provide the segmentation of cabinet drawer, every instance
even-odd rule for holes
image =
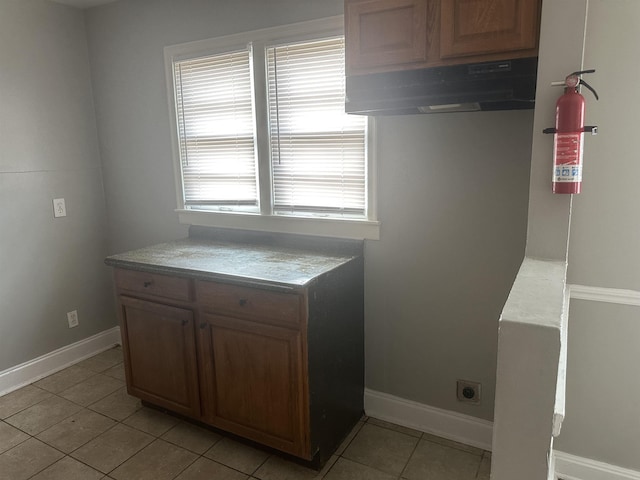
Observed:
[[[189,301],[193,298],[192,292],[191,281],[188,279],[158,274],[122,269],[116,269],[114,274],[117,287],[119,289],[178,300]]]
[[[199,304],[207,310],[249,318],[257,322],[270,323],[296,327],[300,325],[300,316],[301,296],[294,294],[282,293],[248,287],[244,287],[213,282],[201,282],[196,283],[196,291]]]

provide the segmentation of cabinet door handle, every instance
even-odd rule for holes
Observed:
[[[186,326],[189,322],[188,320],[184,319],[183,319],[181,323],[183,325],[181,326]]]
[[[205,329],[207,327],[207,323],[206,322],[202,322],[200,325],[200,329]]]
[[[146,288],[150,287],[153,283],[152,281],[145,281],[143,285],[144,285],[144,288]]]
[[[239,301],[239,305],[242,306],[246,306],[248,302],[246,299],[240,299]]]

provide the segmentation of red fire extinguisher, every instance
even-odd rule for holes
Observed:
[[[589,132],[593,135],[597,134],[597,126],[584,126],[585,98],[578,92],[580,85],[584,85],[588,89],[599,99],[597,92],[580,77],[583,74],[596,72],[592,69],[572,73],[566,77],[565,81],[557,83],[565,87],[564,93],[558,100],[556,106],[556,128],[547,128],[542,133],[554,133],[553,169],[552,188],[553,193],[566,194],[576,194],[581,192],[583,161],[583,146],[584,132]]]

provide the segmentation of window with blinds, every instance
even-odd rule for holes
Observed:
[[[345,46],[340,22],[333,18],[317,23],[319,29],[315,39],[301,25],[281,29],[272,29],[210,40],[211,54],[201,45],[192,51],[189,45],[168,47],[168,78],[173,82],[176,156],[182,188],[178,200],[180,210],[226,213],[258,213],[264,216],[297,217],[294,221],[301,225],[300,217],[312,218],[325,217],[342,220],[369,221],[371,212],[366,143],[367,117],[345,114]]]
[[[268,98],[271,152],[273,209],[275,213],[317,212],[335,216],[364,216],[366,209],[365,117],[344,114],[345,86],[344,36],[324,39],[276,46],[267,49]]]
[[[255,121],[251,69],[251,51],[246,50],[175,62],[174,66],[177,124],[185,207],[194,206],[229,205],[258,207],[255,142]]]

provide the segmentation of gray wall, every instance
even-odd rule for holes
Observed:
[[[117,252],[187,235],[187,229],[177,222],[176,203],[163,53],[163,46],[340,14],[343,8],[342,1],[292,0],[217,0],[128,0],[88,10],[86,17],[107,207],[109,214],[110,252]]]
[[[87,46],[82,12],[41,0],[0,0],[0,130],[2,145],[0,152],[0,265],[3,273],[0,279],[0,371],[34,358],[114,326],[115,316],[108,272],[101,263],[106,251],[105,236],[105,208],[89,71]],[[52,198],[66,198],[67,218],[53,219]],[[78,309],[80,324],[76,329],[68,329],[66,311]]]
[[[531,111],[386,118],[379,121],[379,208],[383,239],[366,243],[366,361],[367,387],[416,401],[488,419],[492,417],[495,379],[497,320],[522,258],[525,244],[532,117]],[[129,0],[89,10],[86,17],[109,221],[110,250],[115,252],[186,235],[186,229],[177,222],[168,112],[163,59],[163,46],[343,13],[343,1],[282,0],[274,1]],[[484,400],[481,406],[464,406],[455,400],[455,380],[459,378],[482,381]]]
[[[379,121],[379,208],[382,240],[367,242],[365,251],[366,331],[366,384],[369,388],[441,408],[457,411],[486,419],[493,419],[498,318],[523,257],[526,230],[532,111],[428,115],[386,118]],[[456,379],[479,380],[483,385],[481,406],[456,402]]]
[[[574,198],[569,253],[569,283],[592,286],[640,291],[640,190],[637,184],[640,173],[637,151],[637,119],[640,103],[637,93],[621,85],[620,78],[638,78],[640,74],[637,47],[640,43],[640,3],[635,0],[589,0],[585,56],[585,66],[598,69],[587,81],[602,94],[598,103],[587,92],[587,124],[599,125],[599,136],[586,138],[583,193]],[[640,413],[640,381],[637,371],[640,364],[640,307],[580,300],[572,300],[569,323],[566,420],[556,446],[559,450],[640,471]]]

